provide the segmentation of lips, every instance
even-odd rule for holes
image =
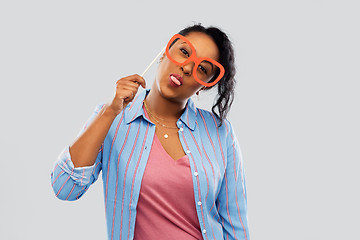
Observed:
[[[170,80],[175,84],[178,86],[181,86],[183,82],[183,81],[182,77],[178,74],[170,74]]]

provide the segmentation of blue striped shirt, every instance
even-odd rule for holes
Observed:
[[[143,108],[143,101],[150,89],[146,89],[136,95],[132,102],[128,104],[114,120],[100,149],[95,162],[92,166],[74,168],[69,151],[69,146],[65,147],[54,164],[51,174],[51,183],[55,194],[59,199],[71,201],[79,199],[97,179],[101,170],[102,175],[108,239],[133,239],[135,225],[137,205],[142,179],[147,162],[155,132],[155,125],[145,115]],[[177,122],[179,136],[182,146],[190,161],[196,209],[203,239],[249,239],[247,211],[247,194],[242,155],[236,135],[230,122],[226,119],[221,127],[217,128],[218,120],[211,112],[203,109],[196,108],[193,102],[189,97],[185,110]],[[99,112],[105,104],[99,104],[78,135],[80,135]]]

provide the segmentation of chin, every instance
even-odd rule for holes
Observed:
[[[174,90],[170,85],[169,87],[168,83],[163,81],[164,82],[161,82],[158,86],[159,91],[161,95],[167,98],[172,98],[177,96],[178,94],[178,92],[174,91]]]
[[[157,83],[157,89],[160,95],[164,98],[170,100],[168,101],[176,102],[180,102],[184,100],[182,94],[181,96],[181,91],[180,91],[177,89],[170,86],[169,85],[167,80],[166,82],[164,78],[163,80]]]

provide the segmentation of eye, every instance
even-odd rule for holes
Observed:
[[[202,67],[204,66],[199,65],[200,70],[204,72],[206,75],[207,73],[207,72],[206,68]]]
[[[183,48],[180,49],[182,52],[183,53],[189,57],[189,54],[187,50]]]

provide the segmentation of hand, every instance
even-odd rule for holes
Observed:
[[[122,78],[116,82],[116,89],[115,96],[111,103],[108,104],[108,106],[116,115],[120,113],[134,98],[137,92],[140,85],[145,89],[146,87],[146,83],[144,79],[144,78],[137,74],[135,74]]]

